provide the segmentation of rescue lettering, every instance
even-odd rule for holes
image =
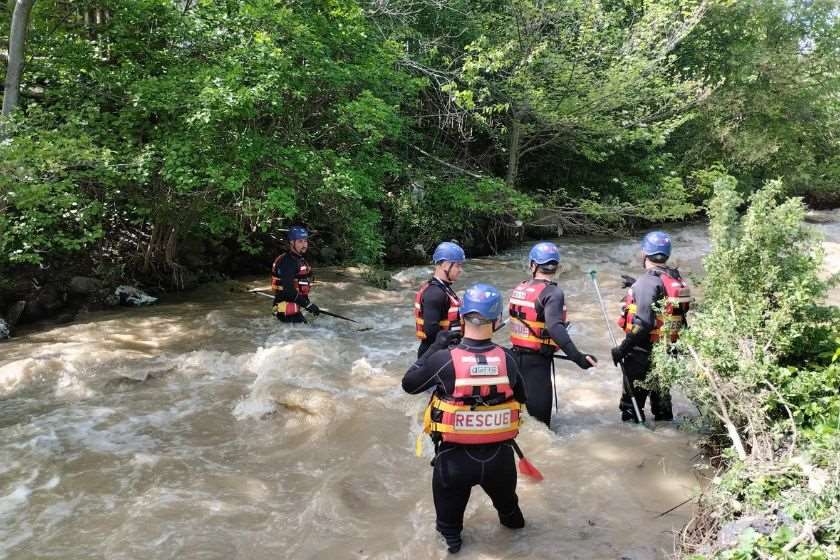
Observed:
[[[455,428],[460,431],[467,431],[496,430],[510,428],[512,424],[511,410],[491,410],[489,411],[459,411],[455,413]]]

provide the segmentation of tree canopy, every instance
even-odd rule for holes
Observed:
[[[238,253],[262,254],[290,223],[304,223],[319,231],[324,254],[337,261],[375,262],[407,259],[406,246],[426,250],[441,239],[457,238],[477,253],[496,249],[515,236],[537,208],[560,209],[611,228],[688,217],[699,211],[710,192],[701,178],[710,170],[725,166],[747,192],[771,178],[783,177],[789,191],[824,205],[839,202],[838,188],[838,17],[833,2],[663,0],[637,1],[298,0],[37,0],[30,18],[18,110],[5,119],[0,155],[0,257],[6,265],[42,264],[64,259],[113,263],[136,274],[158,275],[178,284],[181,273],[201,262],[228,269]],[[9,31],[15,3],[9,3],[0,23]]]

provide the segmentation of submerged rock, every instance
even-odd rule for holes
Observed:
[[[157,302],[158,298],[150,296],[144,292],[135,287],[122,285],[116,288],[115,291],[115,296],[119,298],[119,304],[127,306],[140,306],[152,304]]]
[[[72,294],[88,296],[96,293],[102,286],[102,282],[94,278],[75,276],[69,281],[69,290]]]
[[[729,548],[735,546],[739,541],[741,534],[747,530],[751,529],[760,534],[767,535],[771,534],[777,526],[771,521],[759,516],[747,516],[728,523],[722,527],[718,535],[717,541],[719,546],[725,548]]]

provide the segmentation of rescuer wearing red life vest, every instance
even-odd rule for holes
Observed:
[[[531,249],[529,255],[529,269],[533,277],[519,284],[512,292],[509,307],[512,350],[528,390],[529,399],[527,407],[529,414],[550,427],[552,400],[551,376],[555,352],[559,349],[583,370],[592,367],[598,363],[594,356],[579,352],[567,331],[565,296],[562,289],[552,280],[558,269],[560,254],[557,246],[550,242],[540,242]]]
[[[501,524],[512,529],[523,528],[525,523],[516,494],[517,474],[512,446],[519,429],[520,404],[526,401],[525,388],[514,359],[507,350],[490,341],[496,324],[501,318],[502,302],[498,291],[491,285],[476,284],[465,292],[461,310],[465,328],[462,339],[450,331],[441,331],[425,353],[407,371],[402,381],[402,388],[413,395],[433,388],[434,393],[424,415],[424,431],[432,436],[436,446],[432,486],[436,515],[436,528],[443,536],[451,554],[460,551],[464,514],[473,485],[480,485],[490,498],[497,512]]]
[[[433,254],[433,262],[435,266],[433,277],[422,286],[415,296],[414,311],[416,337],[421,341],[417,353],[418,359],[431,346],[439,332],[449,330],[456,332],[460,331],[460,301],[452,286],[462,272],[465,255],[461,247],[451,241],[438,244]]]
[[[666,331],[670,341],[676,342],[680,330],[685,324],[685,317],[691,302],[690,290],[683,281],[677,269],[665,265],[671,253],[671,239],[665,232],[655,231],[646,235],[642,243],[642,254],[645,273],[639,278],[624,277],[625,287],[629,287],[618,323],[627,334],[620,345],[611,349],[612,359],[616,364],[620,363],[631,384],[645,379],[651,365],[650,354],[653,345]],[[633,392],[644,420],[644,408],[646,397],[650,394],[651,410],[656,420],[671,421],[673,417],[670,394],[666,391],[658,392],[634,386]],[[634,420],[633,403],[625,388],[619,406],[624,421]]]
[[[272,290],[274,294],[273,313],[278,320],[288,323],[305,323],[301,309],[305,309],[316,316],[320,313],[318,306],[311,302],[308,296],[310,292],[312,277],[312,270],[310,265],[305,261],[304,256],[308,248],[309,231],[305,228],[300,226],[291,226],[287,233],[287,239],[289,243],[289,251],[277,257],[272,266]]]

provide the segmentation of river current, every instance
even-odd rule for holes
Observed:
[[[0,346],[0,559],[60,558],[165,559],[442,558],[448,556],[434,529],[429,443],[422,458],[414,457],[414,446],[426,397],[403,394],[399,382],[416,355],[412,313],[414,290],[431,274],[430,265],[395,272],[389,291],[366,286],[352,270],[321,269],[311,298],[321,307],[356,318],[370,330],[360,332],[349,323],[322,316],[307,326],[278,324],[269,314],[270,301],[244,290],[266,285],[265,278],[211,286],[154,307],[87,314],[73,324],[27,334]],[[501,527],[487,497],[476,487],[466,514],[462,559],[532,558],[633,559],[667,558],[673,551],[675,534],[693,512],[690,505],[659,515],[697,493],[705,474],[694,436],[670,423],[658,423],[654,431],[619,422],[620,377],[609,360],[609,340],[587,271],[595,269],[612,319],[620,310],[620,273],[639,274],[637,240],[561,238],[562,268],[558,280],[565,293],[576,346],[600,358],[599,367],[586,371],[558,361],[557,390],[562,397],[550,430],[527,418],[518,442],[546,479],[538,485],[520,477],[518,491],[527,526],[516,533]],[[528,245],[499,256],[468,260],[457,291],[476,281],[492,282],[507,294],[524,277]],[[702,256],[710,250],[705,226],[674,228],[674,262],[690,280],[702,273]],[[829,269],[840,270],[840,215],[828,213],[835,222],[819,226],[826,234]],[[688,401],[675,395],[674,412],[681,419],[696,413]],[[507,345],[507,330],[497,332],[496,341]]]

